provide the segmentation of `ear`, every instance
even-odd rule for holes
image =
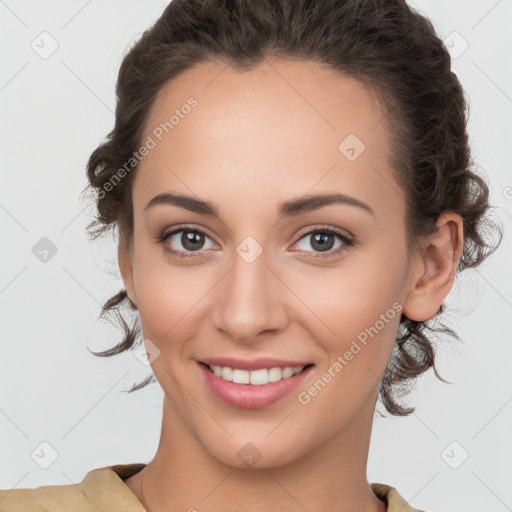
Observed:
[[[133,253],[130,246],[130,249],[124,240],[120,237],[118,248],[118,261],[121,274],[128,296],[135,307],[137,306],[135,289],[133,282]]]
[[[437,223],[437,232],[429,237],[415,256],[415,266],[417,270],[412,275],[411,290],[408,294],[403,304],[403,314],[411,320],[420,321],[428,320],[437,314],[442,303],[451,289],[455,279],[456,271],[464,246],[463,223],[461,216],[447,209],[439,217]]]

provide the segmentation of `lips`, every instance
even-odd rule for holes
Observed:
[[[212,394],[226,404],[235,407],[247,409],[254,409],[266,407],[278,401],[291,393],[299,383],[310,371],[314,365],[308,362],[287,360],[280,360],[268,358],[255,359],[250,361],[231,358],[210,358],[197,363]],[[271,374],[275,377],[270,379]]]

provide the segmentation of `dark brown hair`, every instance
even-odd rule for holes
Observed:
[[[469,110],[462,87],[452,69],[450,56],[429,20],[410,8],[404,0],[173,0],[153,26],[146,30],[125,56],[121,65],[116,88],[117,102],[114,128],[89,157],[87,175],[97,209],[96,218],[87,228],[92,241],[110,228],[118,228],[120,237],[130,245],[133,233],[132,184],[138,165],[126,171],[126,165],[141,146],[146,120],[160,90],[182,72],[202,62],[225,63],[240,71],[249,70],[271,57],[320,62],[343,74],[357,79],[374,93],[386,110],[391,133],[393,168],[407,207],[406,235],[413,245],[421,237],[435,232],[435,223],[441,213],[448,208],[463,218],[464,249],[456,271],[477,266],[498,247],[502,237],[500,228],[485,215],[490,208],[488,201],[489,191],[484,179],[476,173],[470,152],[466,127]],[[406,416],[416,409],[401,406],[398,400],[405,396],[417,377],[432,366],[437,377],[442,380],[435,367],[435,348],[425,331],[445,333],[461,340],[453,330],[445,326],[437,328],[430,324],[443,310],[442,304],[437,314],[425,322],[411,321],[402,313],[400,326],[406,334],[397,338],[391,357],[380,384],[379,396],[388,413]],[[115,314],[124,332],[122,341],[112,348],[94,355],[111,356],[133,348],[142,341],[139,318],[129,325],[119,310],[125,304],[133,311],[137,309],[123,289],[105,302],[100,316]],[[152,375],[129,390],[134,391],[156,380]],[[499,233],[499,241],[494,244],[482,236]]]

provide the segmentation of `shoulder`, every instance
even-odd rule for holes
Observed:
[[[19,488],[0,490],[0,512],[66,512],[70,509],[74,512],[98,512],[98,510],[107,510],[111,512],[141,512],[145,510],[123,480],[143,469],[144,464],[127,464],[102,467],[89,471],[81,482],[76,484],[41,486],[33,489],[25,488]]]
[[[370,485],[373,493],[387,504],[386,512],[425,512],[425,511],[413,508],[405,499],[404,497],[400,495],[396,488],[382,483],[371,483]]]
[[[81,507],[77,510],[89,511],[90,509],[83,506],[87,505],[87,499],[72,485],[63,485],[61,486],[43,486],[33,489],[25,488],[6,490],[0,490],[0,512],[47,512],[61,510],[62,505],[71,505]]]

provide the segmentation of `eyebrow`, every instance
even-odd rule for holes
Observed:
[[[314,211],[326,206],[334,204],[341,204],[348,205],[360,208],[372,215],[376,216],[374,211],[369,205],[349,195],[338,193],[324,194],[304,196],[278,204],[278,216],[281,218],[299,215]],[[218,207],[213,202],[201,200],[190,196],[169,192],[165,192],[157,195],[151,199],[145,207],[145,211],[157,205],[174,205],[202,215],[210,215],[220,218]]]

